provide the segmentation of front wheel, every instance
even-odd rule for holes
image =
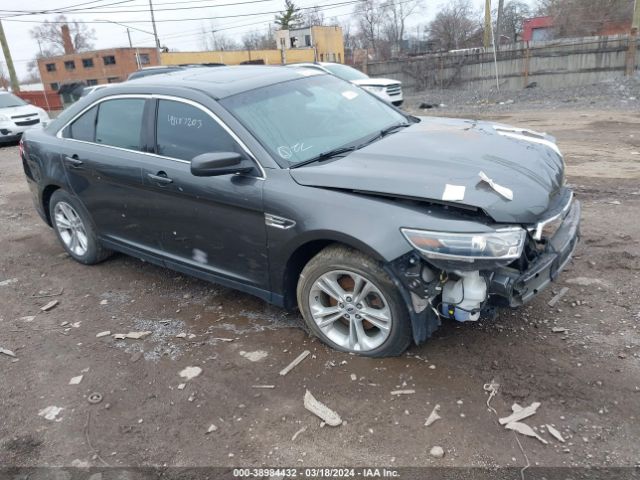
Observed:
[[[393,356],[402,354],[410,344],[411,332],[407,309],[397,288],[378,262],[358,251],[341,246],[330,246],[320,252],[303,269],[297,286],[297,301],[306,323],[312,332],[324,342],[338,350],[373,357]]]

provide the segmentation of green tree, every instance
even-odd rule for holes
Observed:
[[[278,27],[283,30],[287,30],[295,27],[299,25],[303,20],[303,16],[299,8],[295,6],[293,0],[285,0],[285,10],[279,14],[275,18],[275,22]]]

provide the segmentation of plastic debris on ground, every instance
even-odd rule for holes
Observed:
[[[328,426],[338,426],[343,423],[341,417],[334,411],[314,398],[315,397],[307,389],[304,398],[304,407],[324,421]]]

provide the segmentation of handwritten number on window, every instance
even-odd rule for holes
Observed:
[[[167,118],[168,123],[173,127],[180,127],[200,129],[203,125],[203,120],[191,117],[182,117],[169,114],[168,113]]]

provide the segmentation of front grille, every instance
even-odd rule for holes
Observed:
[[[36,116],[38,114],[35,112],[33,113],[26,114],[13,116],[10,118],[15,119],[30,117]]]
[[[391,96],[400,95],[402,91],[401,86],[401,84],[394,84],[386,87],[386,90],[387,94]]]
[[[21,126],[29,126],[34,125],[39,123],[40,121],[39,119],[36,119],[32,120],[19,122],[15,122],[16,125]]]

